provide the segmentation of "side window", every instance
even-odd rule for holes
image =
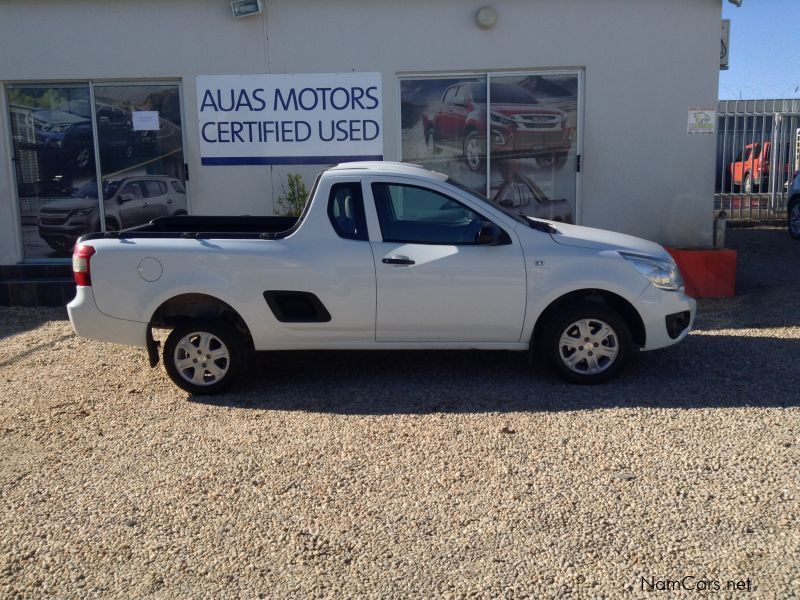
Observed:
[[[456,91],[456,87],[455,86],[447,89],[444,96],[443,101],[444,104],[451,104],[453,103],[453,99]]]
[[[171,183],[174,190],[178,193],[185,194],[185,191],[186,193],[185,187],[182,182],[175,180],[174,179]]]
[[[456,245],[476,244],[479,231],[485,219],[452,198],[425,188],[407,185],[382,183],[372,183],[372,190],[384,242],[395,242]]]
[[[121,192],[120,197],[125,195],[130,196],[135,200],[142,199],[143,195],[139,182],[134,181],[126,184],[123,188]]]
[[[146,180],[141,183],[144,185],[146,197],[156,197],[166,193],[166,186],[161,182],[154,180]]]
[[[467,102],[466,101],[465,86],[461,85],[463,86],[459,86],[453,100],[453,104],[457,106],[466,106]]]
[[[329,198],[328,211],[329,218],[334,229],[340,237],[353,240],[368,241],[368,236],[360,182],[350,182],[346,183],[337,183],[332,186]]]

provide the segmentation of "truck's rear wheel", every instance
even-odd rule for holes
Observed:
[[[618,375],[625,367],[632,356],[633,344],[628,326],[618,313],[602,304],[591,302],[581,302],[567,306],[555,315],[545,331],[543,342],[543,347],[556,371],[564,378],[574,382],[588,384],[604,382]]]
[[[220,320],[201,320],[178,325],[169,335],[164,346],[163,358],[167,374],[177,386],[192,394],[205,395],[219,393],[231,385],[243,369],[248,359],[249,349],[243,336],[230,323]]]

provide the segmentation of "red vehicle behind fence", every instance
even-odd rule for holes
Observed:
[[[766,192],[769,186],[772,145],[770,141],[753,143],[746,145],[743,150],[729,166],[729,172],[733,186],[740,189],[745,193],[754,193],[760,190]],[[783,185],[788,179],[790,171],[789,165],[790,153],[787,145],[784,159],[785,175],[778,185]]]

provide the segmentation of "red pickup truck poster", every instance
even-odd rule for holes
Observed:
[[[569,222],[574,221],[578,87],[576,75],[527,75],[402,79],[401,87],[402,160],[421,164],[449,175],[462,184],[488,196],[497,204],[532,216]]]

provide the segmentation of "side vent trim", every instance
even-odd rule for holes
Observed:
[[[311,292],[283,290],[270,290],[262,292],[270,309],[278,321],[285,323],[303,323],[326,322],[331,321],[331,315],[317,296]]]

